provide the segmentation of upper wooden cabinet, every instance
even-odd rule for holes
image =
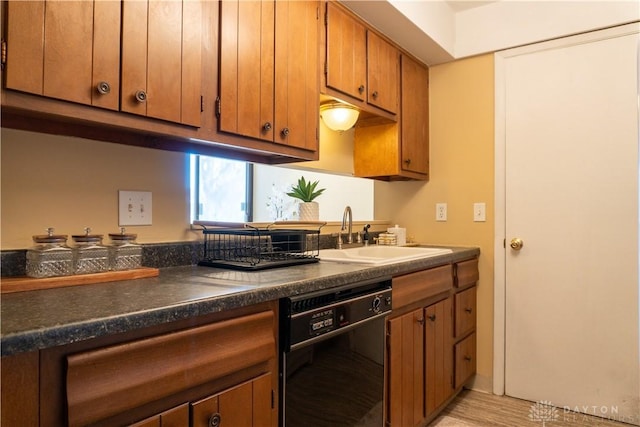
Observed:
[[[399,92],[398,85],[399,83],[400,55],[398,50],[379,36],[369,30],[367,33],[367,80],[368,84],[367,99],[368,103],[387,111],[391,113],[398,113],[398,108]]]
[[[199,1],[140,1],[132,0],[123,2],[122,25],[122,111],[194,126],[200,126],[201,68],[201,6]]]
[[[6,88],[97,107],[128,112],[178,123],[200,126],[201,73],[201,14],[199,1],[122,1],[76,1],[72,2],[46,0],[29,2],[8,2]]]
[[[367,59],[366,42],[367,32],[364,25],[331,2],[328,1],[326,15],[326,86],[334,89],[361,101],[366,101],[367,80]]]
[[[119,109],[120,31],[121,2],[86,1],[68,2],[44,1],[7,2],[7,46],[6,87],[12,89],[49,97],[115,110]]]
[[[325,85],[329,93],[340,98],[342,94],[350,96],[345,101],[361,101],[385,111],[393,115],[398,112],[399,89],[399,53],[398,49],[371,30],[367,29],[363,23],[332,2],[328,2],[326,14],[326,48]],[[332,94],[331,90],[337,91]]]
[[[427,179],[429,172],[429,76],[428,68],[407,56],[402,54],[401,61],[401,135],[400,167],[402,172],[419,174],[421,178]]]
[[[319,71],[318,67],[319,53],[319,1],[237,1],[220,1],[221,12],[220,47],[220,80],[218,106],[219,128],[222,131],[313,151],[317,151],[318,143]]]
[[[370,126],[366,122],[357,126],[355,131],[354,148],[354,170],[356,176],[388,180],[399,180],[406,179],[427,180],[429,176],[429,123],[428,68],[406,55],[401,56],[401,108],[398,123],[382,124]]]

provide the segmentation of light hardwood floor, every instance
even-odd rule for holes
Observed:
[[[623,423],[572,412],[566,412],[560,408],[546,408],[538,406],[533,402],[505,396],[498,396],[477,391],[463,390],[429,426],[430,427],[532,427],[536,426],[553,427],[630,427],[630,424]],[[550,410],[544,413],[544,409]]]

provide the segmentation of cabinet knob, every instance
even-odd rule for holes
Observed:
[[[283,137],[284,137],[288,136],[290,132],[289,128],[286,128],[282,129],[281,133]]]
[[[218,413],[213,413],[209,419],[209,427],[216,427],[220,426],[221,420],[221,415]]]
[[[421,325],[425,324],[424,323],[424,318],[421,318],[417,320],[417,323]]]
[[[464,360],[467,362],[471,362],[472,360],[473,359],[469,356],[464,356]]]
[[[472,314],[472,308],[465,308],[464,310],[465,312],[470,314],[471,312]]]
[[[410,165],[411,161],[411,159],[405,159],[404,162],[406,165]]]
[[[365,86],[363,85],[361,85],[358,87],[358,91],[361,95],[364,91],[365,89]]]
[[[147,94],[146,93],[144,90],[138,90],[135,94],[135,98],[139,103],[143,103],[146,102],[147,98]]]
[[[430,321],[435,321],[436,319],[436,315],[434,314],[430,315],[428,317]]]
[[[374,91],[372,94],[372,97],[375,99],[379,98],[378,97],[378,91]]]
[[[110,93],[110,84],[104,81],[100,81],[102,82],[99,82],[96,88],[98,93],[104,95]]]
[[[270,131],[272,128],[272,126],[270,122],[266,122],[262,127],[263,131],[266,132]]]

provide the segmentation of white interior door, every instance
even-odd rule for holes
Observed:
[[[536,402],[545,401],[559,407],[640,424],[640,383],[638,289],[638,24],[622,30],[618,29],[546,43],[513,51],[497,62],[504,85],[500,91],[503,98],[504,128],[496,133],[504,135],[504,174],[505,300],[504,375],[506,394]],[[520,250],[510,249],[510,240],[520,238],[524,245]],[[560,409],[559,417],[568,416]]]

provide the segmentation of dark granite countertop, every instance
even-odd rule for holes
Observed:
[[[0,307],[1,325],[1,352],[3,356],[77,342],[106,335],[119,333],[173,321],[240,307],[322,289],[339,286],[362,280],[390,277],[465,259],[479,255],[479,248],[451,248],[454,253],[419,260],[374,267],[361,265],[326,262],[251,272],[246,272],[195,266],[161,268],[159,277],[7,294],[2,296]]]

